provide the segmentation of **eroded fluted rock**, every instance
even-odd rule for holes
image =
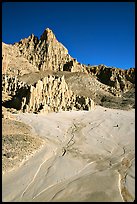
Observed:
[[[94,103],[92,99],[87,97],[75,95],[68,87],[68,86],[65,81],[64,76],[60,77],[53,76],[49,75],[49,76],[44,78],[33,85],[29,85],[23,82],[20,82],[17,78],[13,77],[11,78],[6,76],[2,76],[5,78],[2,80],[6,82],[4,83],[3,84],[3,92],[9,93],[9,94],[13,96],[13,100],[11,102],[11,107],[16,108],[24,112],[36,112],[34,113],[43,112],[52,112],[50,111],[57,112],[63,110],[63,111],[74,110],[89,110],[93,109],[94,105]]]
[[[92,75],[95,75],[100,82],[110,86],[110,88],[111,92],[118,96],[120,93],[124,93],[135,87],[135,68],[132,68],[127,70],[115,68],[107,67],[104,65],[98,65],[100,66],[95,66],[87,67],[87,71]]]
[[[2,91],[8,94],[8,95],[15,96],[16,94],[21,88],[25,87],[29,86],[22,81],[19,81],[17,77],[18,76],[13,77],[15,76],[11,77],[7,75],[3,75],[2,78]]]
[[[122,94],[126,94],[134,93],[135,83],[135,69],[133,68],[127,70],[110,67],[106,67],[105,65],[93,66],[87,66],[80,63],[75,59],[70,56],[67,49],[57,40],[54,34],[51,30],[47,28],[43,33],[39,39],[35,36],[33,34],[17,43],[13,45],[7,45],[4,43],[2,43],[2,72],[6,77],[3,78],[2,84],[2,88],[4,92],[10,95],[14,96],[14,102],[9,103],[9,108],[12,103],[16,104],[16,108],[20,111],[21,107],[24,112],[27,108],[28,111],[36,111],[45,109],[46,110],[59,110],[58,101],[62,100],[62,104],[70,103],[65,98],[70,98],[70,101],[75,101],[74,108],[81,109],[83,108],[88,109],[87,104],[81,108],[79,104],[79,98],[76,95],[83,97],[84,99],[80,99],[82,101],[87,97],[92,98],[96,104],[102,104],[102,98],[105,96],[109,97],[114,96],[121,99],[126,96]],[[52,80],[47,82],[43,82],[43,78],[49,74],[54,75],[65,75],[67,85],[64,84],[55,79],[51,82]],[[44,84],[48,84],[46,90],[49,97],[47,98],[39,91]],[[54,86],[59,88],[56,89],[59,97],[56,97],[56,93],[50,93],[50,90],[54,91]],[[60,105],[61,109],[66,110],[67,105]],[[66,91],[71,89],[75,94],[70,94],[66,95],[69,91]],[[50,102],[54,108],[48,107],[51,106],[46,104]],[[29,82],[35,82],[35,84],[28,85]],[[55,102],[53,102],[52,96],[53,94],[55,98]],[[38,95],[38,99],[36,101],[36,94]],[[42,101],[42,100],[45,100],[44,105]],[[60,71],[68,71],[66,72],[58,72]],[[85,74],[83,78],[81,74]],[[73,110],[73,102],[71,105]],[[23,81],[27,81],[24,84]],[[60,82],[63,85],[59,85]],[[32,87],[30,92],[30,86]],[[47,90],[49,85],[49,91]],[[75,99],[77,100],[73,99],[73,95]],[[90,77],[90,80],[87,79]],[[61,92],[59,91],[61,88]],[[54,107],[54,103],[56,104]]]
[[[12,45],[8,45],[2,42],[2,74],[8,75],[11,76],[19,76],[33,72],[38,70],[39,69],[32,64],[30,63],[29,62],[20,52],[18,48],[18,47]]]
[[[19,49],[21,55],[24,57],[33,65],[39,70],[43,70],[64,71],[69,71],[73,72],[77,71],[80,72],[84,71],[86,72],[85,66],[79,63],[73,58],[68,54],[68,50],[57,40],[53,32],[48,27],[43,33],[40,38],[39,41],[36,36],[32,35],[22,40],[18,43],[15,43],[14,46],[15,47]]]

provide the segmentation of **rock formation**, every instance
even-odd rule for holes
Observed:
[[[8,45],[2,42],[2,74],[4,74],[12,76],[18,76],[33,72],[37,70],[37,68],[30,63],[29,62],[27,59],[22,56],[21,56],[20,52],[18,48],[12,45]]]
[[[135,69],[133,68],[129,68],[131,69],[126,70],[115,68],[106,67],[105,65],[98,65],[100,66],[95,66],[87,67],[87,70],[91,75],[95,75],[100,82],[109,86],[112,93],[116,92],[116,91],[120,94],[122,92],[124,93],[131,89],[135,86]],[[117,96],[119,96],[118,94]]]
[[[80,63],[69,55],[67,50],[56,38],[53,32],[48,27],[40,37],[40,39],[32,34],[27,38],[21,40],[13,45],[8,45],[2,42],[2,72],[3,76],[2,81],[3,106],[11,108],[15,108],[22,111],[35,112],[43,111],[47,112],[52,111],[67,110],[71,110],[75,109],[80,110],[89,110],[94,107],[94,103],[101,105],[106,106],[105,100],[107,104],[113,102],[124,104],[132,104],[131,107],[134,107],[135,72],[134,68],[126,70],[110,67],[106,67],[105,65],[93,66],[88,66]],[[132,100],[127,100],[132,94]]]
[[[59,42],[58,41],[52,31],[48,28],[44,31],[39,40],[36,36],[33,35],[33,34],[17,43],[14,44],[14,47],[18,48],[21,56],[25,57],[29,62],[37,68],[37,70],[43,70],[66,71],[73,71],[71,72],[78,71],[86,71],[83,65],[79,63],[68,54],[68,50]]]
[[[5,75],[4,77],[3,75],[3,92],[8,94],[12,96],[12,100],[2,103],[7,107],[11,107],[20,110],[24,112],[35,112],[33,113],[42,112],[49,112],[53,111],[57,112],[63,110],[63,111],[68,110],[90,110],[94,108],[94,104],[93,100],[87,97],[75,95],[68,87],[64,79],[64,76],[60,77],[50,76],[44,78],[33,85],[30,85],[20,81],[15,77],[10,78]]]

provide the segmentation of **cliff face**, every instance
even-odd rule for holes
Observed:
[[[44,31],[44,32],[39,39],[32,34],[31,36],[22,40],[18,43],[15,43],[13,47],[18,48],[19,51],[21,56],[25,57],[29,62],[37,68],[37,70],[43,70],[66,71],[85,71],[84,66],[79,63],[68,54],[68,50],[59,42],[58,41],[52,31],[48,28]]]
[[[33,72],[34,72],[38,69],[35,66],[30,63],[29,62],[26,58],[22,56],[18,48],[12,45],[8,45],[4,43],[2,43],[2,74],[4,74],[12,76],[18,76],[26,74]]]
[[[7,93],[12,96],[12,100],[3,103],[3,104],[6,108],[11,107],[20,110],[24,112],[35,112],[33,113],[42,112],[50,112],[52,111],[57,112],[63,110],[63,111],[68,110],[90,110],[94,108],[94,101],[91,99],[87,97],[75,95],[68,87],[64,79],[64,76],[60,77],[49,76],[44,78],[33,85],[31,85],[21,82],[15,77],[10,78],[10,77],[5,76],[3,80],[3,94]]]
[[[98,65],[100,66],[92,67],[87,67],[88,74],[95,75],[100,82],[109,86],[110,86],[111,91],[113,92],[114,89],[118,91],[119,93],[123,92],[124,93],[135,87],[135,69],[133,68],[129,68],[131,69],[126,70],[115,68],[110,68],[103,65]]]

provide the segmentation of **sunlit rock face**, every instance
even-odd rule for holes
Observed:
[[[14,47],[19,49],[20,55],[26,58],[32,65],[36,66],[38,70],[43,70],[66,71],[86,71],[85,67],[81,64],[76,61],[76,59],[72,58],[68,53],[68,51],[56,38],[53,32],[48,27],[43,33],[39,39],[35,36],[33,34],[17,43],[14,44]]]
[[[75,95],[68,87],[64,79],[64,75],[63,77],[59,77],[49,76],[44,78],[33,85],[29,85],[23,82],[19,81],[17,77],[11,77],[13,78],[7,77],[5,74],[3,81],[3,92],[8,94],[12,96],[12,100],[3,103],[6,107],[10,108],[14,108],[20,110],[24,112],[36,112],[34,113],[43,112],[50,112],[52,111],[57,112],[63,110],[63,111],[74,110],[90,110],[94,108],[94,104],[93,100],[87,97]]]
[[[35,82],[36,86],[32,92],[28,91],[31,93],[30,96],[38,89],[39,84],[43,83],[43,87],[46,86],[44,80],[45,76],[43,74],[50,72],[51,76],[54,77],[54,73],[62,73],[60,77],[65,76],[64,83],[66,88],[73,92],[73,95],[94,100],[95,104],[101,105],[109,107],[118,107],[121,102],[121,107],[126,106],[134,107],[134,100],[135,78],[135,68],[131,68],[127,70],[112,67],[108,67],[104,65],[90,66],[85,65],[80,63],[75,59],[69,55],[68,51],[57,39],[54,33],[48,27],[43,33],[39,39],[33,33],[27,38],[22,39],[18,42],[17,42],[12,45],[8,45],[2,42],[2,74],[4,75],[3,80],[3,90],[9,94],[17,95],[16,94],[20,88],[19,92],[22,96],[21,91],[23,91],[23,96],[18,98],[22,98],[26,92],[26,87],[21,89],[21,86],[24,86],[24,81],[20,80],[17,82],[20,77],[32,78],[36,78]],[[26,103],[23,98],[23,103],[23,110],[35,111],[41,109],[40,107],[45,107],[44,102],[39,102],[43,105],[37,105],[40,103],[36,102],[29,108],[28,107],[29,96]],[[62,90],[62,95],[59,100],[60,93],[53,91],[55,86],[52,86],[53,95],[58,93],[58,100],[62,101],[62,97],[68,98],[65,103],[72,100],[68,96],[72,94],[63,95],[64,92]],[[82,108],[79,105],[75,105],[75,108],[80,109]],[[59,110],[59,108],[54,108],[48,107],[48,109]],[[70,108],[74,105],[68,103]],[[37,78],[33,76],[37,74]],[[86,105],[85,109],[89,109]],[[68,108],[60,108],[65,110]],[[58,80],[54,78],[55,82]],[[36,103],[37,108],[35,107],[35,103]],[[61,107],[65,107],[62,104]],[[87,105],[87,102],[83,102],[86,104]],[[113,105],[114,101],[116,104]],[[11,81],[8,80],[9,77]],[[40,80],[42,82],[37,82]],[[57,83],[57,87],[59,86]],[[77,102],[79,101],[77,98]]]
[[[115,89],[120,92],[126,92],[132,88],[134,87],[135,81],[135,69],[133,68],[131,68],[127,70],[116,68],[111,68],[104,65],[100,65],[98,66],[92,66],[87,68],[89,74],[90,73],[91,75],[95,75],[100,82],[102,82],[102,83],[110,86],[112,91]]]

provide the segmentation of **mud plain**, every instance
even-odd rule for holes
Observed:
[[[21,113],[12,115],[13,119],[12,119],[27,125],[31,128],[31,132],[37,139],[37,141],[43,141],[43,143],[39,143],[39,149],[32,154],[24,159],[20,166],[14,165],[14,169],[3,174],[2,183],[2,200],[12,202],[18,201],[23,202],[30,201],[28,202],[65,201],[81,201],[90,202],[97,201],[101,202],[134,201],[135,197],[135,109],[126,110],[122,110],[106,108],[97,105],[94,110],[88,111],[72,111],[44,114]]]

